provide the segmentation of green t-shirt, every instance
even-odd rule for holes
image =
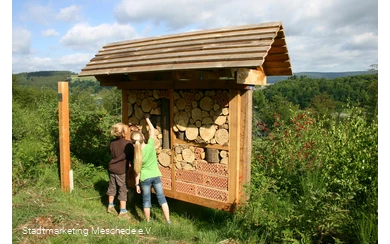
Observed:
[[[142,164],[140,178],[141,182],[149,178],[155,177],[162,176],[162,175],[158,167],[158,164],[156,152],[154,145],[154,140],[153,138],[149,138],[148,142],[144,148],[142,150]]]

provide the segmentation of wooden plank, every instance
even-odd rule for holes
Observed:
[[[137,90],[142,89],[164,89],[168,88],[179,89],[222,89],[220,88],[229,89],[250,89],[250,86],[243,84],[238,84],[233,80],[193,80],[189,81],[160,81],[156,82],[148,81],[141,82],[141,81],[134,82],[118,83],[117,85],[118,89],[133,89]]]
[[[292,75],[292,71],[291,68],[272,68],[264,67],[264,69],[267,75],[270,76],[290,76]]]
[[[136,90],[149,89],[165,89],[172,88],[174,83],[172,82],[174,81],[157,81],[159,82],[153,81],[147,81],[143,82],[139,81],[140,82],[134,82],[118,83],[117,87],[119,88],[117,89],[127,89],[131,90],[132,89]]]
[[[273,44],[271,48],[268,52],[268,56],[270,54],[284,54],[288,53],[287,46],[285,45],[278,46],[274,45]]]
[[[168,190],[164,189],[164,192],[165,196],[171,198],[201,206],[217,209],[225,211],[234,212],[235,208],[234,204],[228,202],[226,203],[213,200],[199,197],[192,195],[179,192],[176,192],[172,190]]]
[[[220,77],[228,77],[226,76],[231,74],[229,74],[223,70],[205,70],[201,71],[197,70],[191,70],[185,71],[172,71],[174,77],[178,80],[182,79],[191,80],[219,80]]]
[[[247,89],[247,85],[243,84],[238,84],[233,80],[192,80],[187,82],[185,81],[178,82],[174,83],[174,88],[177,89],[222,89],[220,88],[229,89]]]
[[[247,42],[242,43],[226,44],[220,47],[213,45],[204,46],[204,45],[195,46],[173,47],[168,47],[156,50],[157,49],[143,51],[138,49],[133,51],[125,50],[127,51],[122,53],[116,54],[108,54],[104,53],[97,57],[92,59],[89,65],[96,65],[100,63],[105,64],[115,63],[120,62],[145,60],[162,59],[168,59],[178,57],[178,56],[183,57],[209,56],[214,55],[229,54],[233,55],[239,53],[265,53],[267,52],[272,41],[270,38],[269,40],[255,41],[249,43]]]
[[[137,39],[113,43],[109,43],[103,47],[102,51],[114,49],[133,47],[152,46],[156,44],[165,43],[180,43],[188,41],[204,39],[214,39],[226,36],[228,37],[252,35],[261,36],[267,36],[267,34],[272,34],[272,38],[276,37],[276,33],[280,30],[280,24],[277,24],[273,26],[246,26],[248,27],[242,26],[222,29],[206,30],[191,32],[187,32],[176,34],[157,37],[146,38],[142,39]]]
[[[228,146],[224,146],[216,144],[199,143],[191,142],[183,140],[177,138],[174,140],[174,144],[179,144],[192,146],[199,147],[208,148],[213,149],[224,150],[228,151],[230,147]]]
[[[271,61],[285,61],[289,60],[289,57],[287,53],[277,54],[269,53],[271,54],[269,54],[265,57],[266,63],[270,62]]]
[[[283,38],[279,38],[275,39],[274,40],[272,44],[272,46],[287,46],[286,43],[286,41],[284,37]]]
[[[178,80],[184,79],[189,80],[207,80],[212,79],[217,80],[221,78],[227,78],[229,77],[234,78],[231,73],[229,69],[206,69],[202,70],[193,70],[163,71],[153,72],[131,73],[127,75],[130,77],[130,82],[137,81],[145,82],[146,81],[160,81],[173,80],[171,79]],[[120,79],[115,79],[117,82],[121,82],[120,75],[116,75]],[[112,75],[106,75],[106,77],[112,77]]]
[[[98,64],[91,63],[87,66],[85,70],[91,69],[95,69],[127,67],[146,66],[167,65],[173,66],[174,65],[189,63],[206,62],[224,62],[246,60],[262,60],[266,53],[248,53],[226,54],[221,54],[202,56],[198,56],[190,57],[186,56],[178,57],[173,57],[169,59],[153,59],[149,60],[145,59],[141,60],[132,60],[120,62],[110,63],[96,63]]]
[[[122,90],[122,123],[128,125],[128,92],[127,90]],[[126,135],[126,139],[130,140],[130,133],[128,130],[128,133]]]
[[[176,80],[193,80],[197,81],[206,80],[217,80],[217,81],[221,78],[223,82],[226,82],[228,78],[235,79],[230,69],[206,69],[204,70],[189,70],[167,71],[162,71],[146,73],[144,72],[127,74],[130,78],[130,82],[156,82],[154,83],[164,82],[168,80],[172,80],[172,78]],[[123,84],[122,79],[123,73],[118,75],[97,75],[96,79],[101,82],[101,85],[105,85],[116,86],[119,84]]]
[[[118,82],[109,82],[101,81],[100,84],[100,86],[117,86],[118,84]]]
[[[237,82],[238,84],[255,85],[260,85],[265,86],[267,83],[267,78],[262,67],[257,68],[259,69],[254,69],[238,68],[236,72],[237,72]]]
[[[105,75],[143,72],[177,70],[185,70],[219,68],[236,68],[240,67],[251,68],[256,68],[262,66],[264,61],[264,60],[260,58],[258,59],[248,59],[229,61],[223,61],[221,60],[205,62],[205,61],[200,62],[182,63],[170,64],[166,64],[138,66],[127,66],[111,68],[106,67],[98,69],[83,69],[80,76],[99,75]]]
[[[290,61],[269,61],[271,62],[268,62],[263,66],[266,67],[267,69],[272,68],[291,68],[291,64]]]
[[[162,100],[161,98],[161,117],[162,133],[162,137],[163,141],[162,146],[163,149],[168,149],[172,148],[170,145],[171,138],[170,133],[170,101],[167,99],[163,98]]]
[[[174,123],[174,112],[173,114],[174,108],[174,97],[173,95],[174,91],[171,86],[169,87],[167,86],[169,94],[169,98],[170,118],[170,125],[173,125]],[[172,178],[171,185],[172,183],[171,188],[173,192],[176,192],[176,179],[175,181],[176,168],[174,165],[174,160],[173,156],[171,156],[171,166],[172,164],[171,171]],[[170,141],[171,155],[174,155],[174,144],[175,133],[173,130],[173,126],[170,126],[170,136],[171,140]]]
[[[252,139],[252,119],[253,110],[252,112],[253,102],[253,91],[251,88],[250,90],[242,91],[242,109],[241,107],[242,123],[241,136],[242,140],[241,149],[241,154],[242,156],[240,161],[241,169],[240,168],[239,185],[240,185],[239,192],[240,198],[242,202],[246,202],[249,198],[249,197],[244,190],[244,186],[250,183],[251,169],[251,161]]]
[[[239,172],[240,144],[240,136],[239,132],[241,127],[240,126],[240,114],[241,116],[240,109],[241,103],[239,90],[230,90],[229,115],[229,153],[228,176],[228,202],[235,203],[239,202],[238,195],[238,176]]]
[[[64,192],[69,193],[71,189],[70,188],[70,150],[69,127],[69,107],[68,100],[69,102],[68,95],[68,82],[62,81],[58,83],[58,105],[59,127],[59,139],[60,161],[60,174],[61,188]]]

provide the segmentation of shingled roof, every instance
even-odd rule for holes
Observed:
[[[145,73],[167,71],[217,69],[246,68],[253,69],[262,68],[266,76],[281,76],[292,75],[292,71],[287,48],[283,26],[281,22],[267,23],[188,32],[176,34],[109,43],[104,46],[98,52],[82,70],[79,76],[101,76],[117,74]]]

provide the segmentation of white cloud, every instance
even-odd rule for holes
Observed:
[[[28,30],[21,28],[16,28],[12,30],[12,53],[15,54],[30,54],[31,52],[31,34]]]
[[[90,26],[87,24],[79,24],[75,26],[71,29],[61,38],[60,43],[66,46],[75,50],[92,51],[96,52],[104,45],[110,42],[120,41],[132,39],[137,37],[137,33],[133,27],[129,25],[123,25],[116,23],[112,24],[102,24],[98,26]]]
[[[378,36],[377,36],[372,33],[360,33],[362,34],[357,34],[355,35],[350,39],[348,41],[344,46],[343,44],[343,48],[347,50],[377,50],[378,48]]]
[[[67,70],[78,73],[81,71],[81,67],[83,68],[94,56],[90,54],[82,54],[74,54],[63,56],[57,58],[41,57],[26,56],[22,57],[12,57],[12,63],[13,67],[12,69],[12,73],[31,72],[35,71],[48,70]]]
[[[12,73],[29,72],[47,70],[58,70],[57,63],[52,61],[54,59],[47,57],[42,58],[38,57],[17,57],[13,56],[12,59]]]
[[[81,20],[82,18],[81,11],[81,7],[77,5],[71,5],[71,6],[64,8],[62,8],[56,17],[56,19],[67,22],[76,22]]]
[[[63,56],[58,59],[58,62],[61,67],[64,67],[63,70],[69,70],[77,73],[81,72],[81,69],[84,68],[87,63],[92,59],[94,55],[88,54],[84,54],[78,53],[80,54],[74,54]],[[77,67],[79,68],[74,68]]]

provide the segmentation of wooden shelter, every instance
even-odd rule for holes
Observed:
[[[122,122],[135,124],[146,133],[145,113],[151,114],[157,131],[156,146],[165,194],[168,197],[200,205],[229,211],[234,210],[235,206],[246,199],[243,186],[250,181],[252,126],[252,92],[255,85],[266,85],[267,76],[281,76],[292,75],[291,67],[282,22],[268,23],[198,31],[111,43],[104,46],[82,70],[79,76],[95,76],[102,86],[115,86],[122,91]],[[134,180],[129,179],[128,185],[134,188]]]

